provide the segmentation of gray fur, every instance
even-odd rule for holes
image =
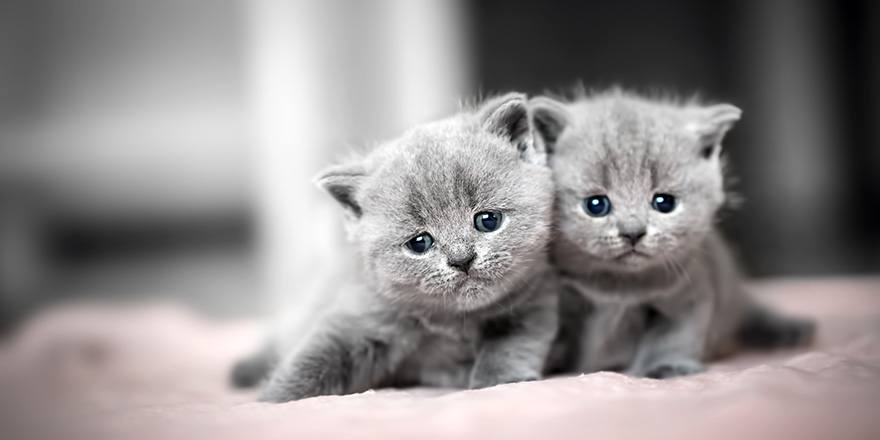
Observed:
[[[552,257],[564,278],[563,303],[582,301],[587,319],[563,322],[560,336],[568,334],[568,352],[576,352],[573,360],[556,353],[556,368],[586,372],[615,369],[634,375],[660,378],[697,373],[704,369],[703,363],[740,343],[756,346],[791,346],[808,342],[813,332],[812,322],[781,317],[753,303],[743,291],[741,277],[727,247],[715,229],[716,215],[725,202],[721,139],[740,117],[740,110],[729,104],[703,106],[696,103],[649,100],[615,90],[565,103],[544,97],[534,98],[530,103],[538,130],[551,153],[549,160],[556,184],[556,222],[558,233],[553,245]],[[606,195],[613,205],[609,216],[591,217],[584,212],[581,201],[593,195]],[[651,208],[652,196],[659,193],[673,194],[679,202],[671,213],[661,213]],[[634,245],[623,235],[645,233]]]
[[[319,293],[337,298],[306,334],[295,335],[293,344],[276,344],[277,361],[261,391],[261,400],[279,402],[321,395],[356,393],[375,387],[421,385],[464,388],[477,388],[539,378],[558,326],[556,278],[547,262],[552,216],[552,178],[542,146],[535,143],[524,95],[511,93],[442,121],[419,126],[352,162],[327,169],[317,180],[345,209],[347,234],[362,266],[362,278],[355,283],[337,286],[337,290]],[[474,228],[474,215],[487,209],[505,213],[501,228],[493,232],[480,232]],[[429,232],[435,239],[434,247],[420,256],[406,249],[403,244],[421,232]],[[271,358],[260,354],[237,369],[245,379],[272,362],[259,362]],[[475,256],[467,272],[451,267],[450,262]]]

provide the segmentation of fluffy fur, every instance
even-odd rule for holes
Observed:
[[[270,372],[261,392],[261,400],[280,402],[321,395],[355,393],[377,387],[418,385],[479,388],[502,383],[539,379],[557,328],[557,286],[547,261],[552,215],[552,178],[541,143],[536,143],[523,94],[508,94],[442,121],[419,126],[352,162],[329,168],[316,181],[344,207],[347,234],[362,266],[362,277],[357,283],[319,294],[337,298],[305,335],[296,335],[292,344],[270,344],[264,351],[237,365],[232,380],[239,385],[251,385]],[[483,211],[503,212],[501,227],[493,232],[480,232],[474,226],[474,215]],[[403,244],[424,231],[434,236],[434,247],[418,255]],[[460,261],[468,261],[468,268],[454,267]]]
[[[721,139],[740,117],[740,109],[728,104],[704,106],[691,102],[648,100],[616,90],[563,102],[541,96],[530,101],[538,131],[551,152],[549,161],[556,183],[556,221],[558,233],[553,245],[553,259],[564,277],[563,322],[559,343],[568,348],[555,351],[554,369],[587,372],[612,369],[635,375],[659,378],[697,373],[704,369],[703,362],[740,343],[769,347],[796,345],[809,341],[814,328],[811,322],[780,317],[754,304],[742,290],[741,279],[728,248],[714,227],[717,214],[725,202]],[[612,207],[608,216],[589,216],[582,205],[586,197],[607,195]],[[665,214],[651,207],[654,194],[673,194],[678,202],[674,210]]]

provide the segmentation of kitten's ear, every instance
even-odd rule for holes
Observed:
[[[356,219],[361,217],[362,213],[362,209],[356,198],[358,188],[367,174],[362,164],[358,163],[340,165],[331,166],[320,173],[315,179],[316,184],[325,190],[338,202],[345,208],[347,214]]]
[[[531,163],[540,164],[546,164],[546,153],[536,145],[533,127],[532,127],[527,104],[527,98],[525,94],[513,92],[490,100],[483,105],[479,113],[483,128],[487,131],[500,136],[508,140],[518,149],[523,160]]]
[[[543,148],[547,154],[552,154],[557,140],[559,136],[565,128],[570,123],[571,117],[564,104],[549,97],[540,96],[531,99],[528,104],[538,140],[543,144]]]
[[[718,148],[724,136],[741,117],[742,111],[735,106],[728,104],[720,104],[712,106],[698,109],[692,119],[684,128],[698,136],[700,148],[700,155],[705,158],[709,158]]]

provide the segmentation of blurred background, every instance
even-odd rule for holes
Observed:
[[[756,277],[870,276],[880,271],[880,230],[876,227],[880,197],[880,3],[870,1],[742,0],[620,0],[613,2],[400,0],[353,1],[203,0],[5,0],[0,3],[0,326],[8,328],[32,311],[49,304],[85,299],[121,301],[167,299],[183,302],[211,315],[240,316],[266,311],[320,281],[344,253],[336,208],[310,182],[315,173],[355,149],[392,137],[410,125],[450,114],[462,100],[481,93],[565,91],[581,81],[589,89],[619,84],[638,91],[698,92],[708,100],[731,102],[744,109],[744,117],[725,142],[745,205],[725,218],[725,226],[750,274]]]

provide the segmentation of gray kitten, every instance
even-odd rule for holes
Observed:
[[[524,95],[513,93],[485,102],[479,109],[463,112],[445,120],[419,126],[374,150],[364,158],[323,171],[317,182],[344,207],[347,232],[362,266],[361,280],[320,294],[334,298],[307,332],[294,335],[293,343],[274,343],[257,355],[240,363],[232,374],[236,385],[253,385],[270,372],[260,394],[261,401],[280,402],[321,395],[355,393],[378,387],[421,385],[475,389],[504,383],[539,379],[557,329],[557,280],[547,261],[552,218],[552,178],[542,144],[536,143]]]
[[[767,347],[795,346],[810,341],[814,327],[811,322],[780,317],[752,302],[744,291],[739,273],[728,248],[715,229],[716,214],[725,202],[721,139],[740,117],[740,109],[728,104],[706,106],[649,100],[616,90],[564,103],[541,96],[530,101],[537,129],[546,143],[556,184],[556,224],[558,231],[551,254],[564,279],[562,328],[559,343],[568,346],[553,359],[555,371],[621,370],[635,376],[661,378],[697,373],[704,370],[703,362],[740,345]]]

